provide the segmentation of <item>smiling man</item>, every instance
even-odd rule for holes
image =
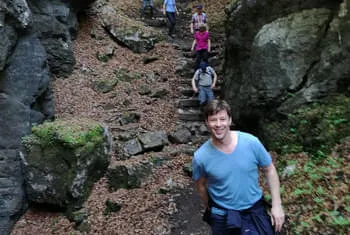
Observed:
[[[230,235],[235,234],[264,235],[262,234],[270,235],[280,231],[284,222],[284,212],[282,206],[280,194],[280,184],[278,175],[270,156],[258,138],[248,133],[237,131],[231,131],[230,127],[232,123],[230,107],[226,101],[222,100],[214,100],[205,107],[204,111],[206,124],[211,134],[211,138],[207,141],[194,153],[193,164],[193,177],[195,181],[195,186],[206,208],[205,218],[211,227],[213,235]],[[264,207],[264,201],[262,192],[258,182],[258,168],[262,168],[267,179],[272,199],[271,217],[269,217]]]

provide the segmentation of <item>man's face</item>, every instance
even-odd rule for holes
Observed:
[[[225,110],[224,110],[222,111],[221,111],[216,114],[209,116],[208,117],[206,121],[207,126],[212,135],[212,138],[214,138],[217,140],[221,140],[225,138],[230,132],[230,128],[232,121],[232,119],[230,118]]]
[[[202,8],[197,8],[197,13],[200,14],[201,14],[202,10]]]

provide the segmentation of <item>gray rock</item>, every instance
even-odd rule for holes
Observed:
[[[194,63],[192,58],[181,58],[177,60],[175,66],[175,70],[176,74],[179,74],[186,77],[192,77],[194,73]]]
[[[0,70],[1,72],[4,68],[6,63],[6,61],[9,55],[16,43],[17,39],[17,35],[15,31],[12,27],[8,26],[4,26],[6,27],[0,27],[0,35],[2,35],[2,39],[0,41]]]
[[[233,110],[233,122],[243,128],[252,130],[253,125],[256,131],[263,122],[264,118],[276,117],[279,113],[288,114],[302,105],[318,101],[333,93],[342,92],[346,93],[346,89],[350,86],[349,81],[349,60],[350,56],[349,43],[349,17],[346,13],[342,18],[338,16],[339,5],[341,1],[323,1],[308,0],[296,3],[295,1],[285,0],[277,1],[267,0],[265,1],[253,1],[248,4],[246,1],[238,1],[227,8],[228,20],[226,25],[228,34],[225,49],[225,56],[224,73],[225,79],[224,96]],[[270,14],[259,14],[266,11],[268,5]]]
[[[281,176],[282,180],[284,179],[295,172],[296,168],[296,167],[295,163],[294,165],[291,165],[284,168]]]
[[[32,18],[32,12],[29,8],[26,0],[2,0],[2,2],[0,2],[0,9],[4,9],[2,10],[7,14],[11,15],[13,19],[15,19],[17,24],[15,25],[18,27],[22,28],[22,29],[26,28],[30,25]]]
[[[109,78],[105,79],[93,81],[93,89],[98,92],[105,93],[111,92],[118,83],[118,79],[114,78]]]
[[[33,36],[26,36],[19,39],[14,52],[9,61],[9,65],[5,71],[0,82],[0,90],[12,96],[16,97],[17,100],[27,105],[33,104],[36,100],[36,98],[42,95],[48,87],[50,79],[47,63],[47,58],[45,50],[38,39]]]
[[[48,62],[50,67],[50,71],[60,77],[65,77],[72,73],[75,62],[73,51],[72,34],[74,37],[77,25],[76,16],[71,14],[71,10],[62,3],[55,2],[55,3],[46,2],[40,1],[34,10],[33,23],[33,30],[39,37],[48,55]]]
[[[65,210],[72,210],[80,208],[82,204],[87,198],[94,183],[103,175],[109,164],[110,135],[106,128],[100,124],[90,120],[71,120],[67,121],[57,121],[36,126],[33,130],[33,134],[26,137],[23,143],[24,146],[21,157],[23,164],[27,195],[29,200],[36,203],[49,204]]]
[[[181,127],[177,129],[169,134],[169,138],[172,143],[183,144],[187,143],[191,141],[191,137],[192,135],[190,131],[185,127]]]
[[[142,180],[146,177],[151,173],[152,165],[151,163],[143,161],[139,161],[141,162],[137,162],[130,165],[118,165],[118,164],[111,166],[108,168],[106,176],[108,180],[108,185],[111,190],[116,190],[120,188],[126,188],[128,189],[140,187]]]
[[[165,146],[163,145],[167,145],[169,142],[166,132],[162,131],[158,131],[156,132],[150,132],[143,134],[138,137],[145,151],[153,151],[160,150]]]
[[[135,123],[139,121],[141,117],[142,116],[138,113],[130,112],[131,113],[128,112],[124,113],[123,113],[121,117],[120,116],[119,121],[120,125],[125,125],[131,123]]]
[[[127,17],[116,11],[114,7],[107,1],[103,0],[97,0],[92,6],[91,10],[96,14],[100,16],[103,22],[103,26],[113,37],[118,43],[129,48],[131,50],[136,53],[146,52],[152,49],[157,42],[163,40],[163,36],[161,31],[144,26],[141,22],[135,21]]]
[[[0,121],[1,125],[0,132],[0,149],[15,149],[20,147],[21,143],[21,138],[25,135],[30,133],[30,118],[31,113],[30,109],[26,106],[19,102],[15,99],[3,93],[0,93]]]
[[[163,98],[167,96],[169,92],[167,89],[158,89],[160,90],[156,90],[149,96],[152,98]]]
[[[75,63],[76,63],[74,55],[72,46],[73,46],[71,41],[70,40],[66,41],[61,38],[57,39],[54,39],[50,38],[48,39],[41,39],[42,43],[46,50],[48,55],[48,61],[51,74],[52,73],[58,76],[59,77],[66,77],[72,73]]]
[[[27,205],[26,203],[24,190],[23,185],[23,178],[21,174],[21,166],[18,151],[14,150],[0,150],[0,234],[9,234],[9,232],[14,223],[13,219],[19,217]]]
[[[143,152],[143,148],[142,148],[141,144],[138,139],[132,139],[125,142],[124,145],[123,149],[126,156],[130,156],[139,154]]]

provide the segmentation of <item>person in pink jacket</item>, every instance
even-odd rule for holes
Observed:
[[[206,24],[200,24],[199,26],[199,30],[195,33],[194,38],[194,40],[192,44],[191,51],[194,51],[194,47],[196,49],[196,53],[195,66],[194,70],[196,71],[199,67],[199,66],[202,61],[208,63],[208,53],[210,52],[211,48],[211,44],[209,32],[208,32]]]

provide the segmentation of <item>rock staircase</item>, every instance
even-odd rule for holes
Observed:
[[[204,121],[203,113],[200,109],[199,105],[198,94],[195,94],[192,89],[191,82],[194,73],[193,69],[194,65],[195,56],[185,48],[180,48],[181,52],[182,52],[180,57],[177,62],[176,69],[176,73],[180,75],[181,77],[178,82],[179,97],[176,104],[178,111],[179,120],[186,122],[193,122]],[[220,55],[221,49],[220,44],[213,44],[212,47],[212,51],[209,57],[209,65],[212,66],[218,75],[218,79],[215,88],[213,89],[215,97],[218,98],[222,96],[221,89],[223,83],[220,60],[221,61]]]

